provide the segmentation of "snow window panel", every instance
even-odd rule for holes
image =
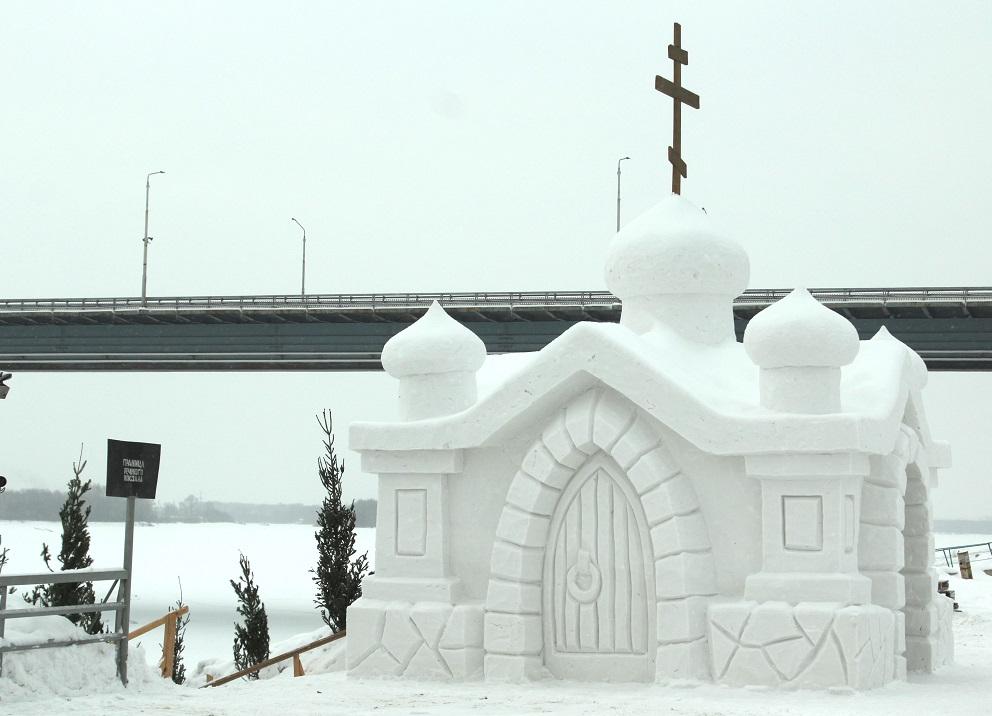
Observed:
[[[783,548],[790,551],[821,551],[823,547],[823,505],[821,496],[797,496],[783,495],[782,500],[783,528]]]
[[[396,539],[395,552],[398,556],[409,556],[420,557],[426,555],[427,541],[427,489],[400,489],[395,492]]]

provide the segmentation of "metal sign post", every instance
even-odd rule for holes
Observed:
[[[130,622],[130,605],[133,557],[133,542],[136,498],[154,499],[156,491],[161,452],[161,445],[108,440],[106,496],[126,497],[127,501],[126,511],[123,568],[126,574],[120,582],[118,590],[118,601],[124,606],[116,614],[115,630],[124,635],[118,643],[117,658],[118,675],[123,684],[127,685],[128,634]]]
[[[130,609],[131,581],[133,558],[133,540],[136,497],[131,496],[127,498],[123,566],[127,576],[120,582],[118,590],[118,601],[125,605],[116,614],[115,631],[124,634],[117,645],[117,668],[119,677],[124,685],[127,685],[128,634],[130,621]]]

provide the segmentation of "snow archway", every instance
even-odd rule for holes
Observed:
[[[639,678],[704,677],[708,672],[704,614],[709,597],[717,593],[709,536],[691,480],[679,470],[650,418],[629,401],[606,387],[585,392],[557,414],[528,451],[508,490],[492,552],[485,618],[486,678],[522,679],[540,677],[556,651],[544,641],[554,615],[546,614],[545,601],[553,590],[554,559],[548,552],[553,523],[567,518],[568,505],[560,506],[563,496],[568,500],[575,494],[595,471],[604,471],[616,491],[629,497],[635,522],[643,520],[646,611],[643,620],[635,619],[636,626],[649,631],[636,636],[645,645],[647,668],[638,667]],[[595,565],[590,569],[588,550],[572,550],[585,580],[576,583],[581,591],[597,580]],[[606,668],[599,678],[624,678]],[[593,654],[602,657],[617,650],[597,648]],[[574,565],[558,565],[563,575]],[[639,541],[627,552],[641,550]]]

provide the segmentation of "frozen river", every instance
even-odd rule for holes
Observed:
[[[184,602],[190,606],[191,618],[186,634],[184,658],[190,673],[199,660],[215,657],[232,658],[236,599],[228,580],[239,578],[239,551],[248,556],[267,612],[272,643],[323,626],[313,601],[315,591],[309,571],[316,563],[314,527],[308,525],[214,524],[137,524],[135,530],[134,575],[131,629],[161,617],[178,598],[181,579]],[[55,555],[59,550],[62,529],[58,522],[0,521],[1,545],[10,549],[7,572],[37,572],[45,570],[39,555],[43,541]],[[96,567],[118,567],[123,554],[123,525],[119,523],[90,523],[92,556]],[[137,640],[144,643],[148,659],[158,659],[163,632],[160,628]],[[368,550],[370,563],[374,557],[374,528],[359,528],[356,546],[360,552]],[[111,583],[99,582],[93,587],[101,600]],[[113,620],[111,612],[104,619]]]

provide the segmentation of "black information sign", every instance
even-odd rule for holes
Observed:
[[[133,497],[151,499],[155,498],[161,451],[161,445],[121,441],[108,439],[106,495],[118,497]]]

